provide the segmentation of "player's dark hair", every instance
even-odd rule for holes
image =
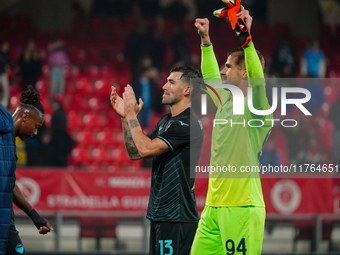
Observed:
[[[227,57],[231,56],[230,55],[235,53],[235,54],[237,57],[236,64],[240,67],[242,68],[245,67],[245,58],[244,49],[240,47],[238,47],[228,52]],[[265,65],[265,61],[263,56],[257,49],[256,51],[258,56],[260,60],[262,68],[264,69]]]
[[[178,66],[180,67],[176,67],[170,70],[170,73],[177,72],[181,72],[182,74],[180,78],[183,82],[191,86],[192,87],[192,91],[191,96],[195,96],[202,81],[201,82],[202,74],[198,70],[192,67],[188,66]]]
[[[27,90],[23,92],[20,96],[20,102],[23,104],[30,105],[34,107],[39,110],[42,114],[45,114],[45,111],[43,106],[40,101],[41,101],[41,97],[39,93],[34,89],[32,85],[28,85],[27,88]]]

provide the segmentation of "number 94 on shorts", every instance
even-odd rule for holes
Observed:
[[[264,231],[265,213],[265,208],[263,207],[248,206],[232,207],[216,207],[206,206],[202,212],[201,216],[192,247],[191,254],[195,255],[260,255],[261,254]]]

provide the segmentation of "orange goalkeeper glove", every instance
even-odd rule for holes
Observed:
[[[242,47],[246,47],[251,41],[251,39],[246,22],[242,19],[237,17],[237,15],[236,15],[239,11],[244,9],[242,5],[240,0],[222,0],[227,6],[223,8],[214,11],[214,15],[217,17],[229,17],[229,19],[231,23],[232,29],[235,31],[239,38],[240,43]]]

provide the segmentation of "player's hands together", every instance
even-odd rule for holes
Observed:
[[[144,103],[140,97],[139,101],[139,105],[137,102],[135,96],[135,94],[131,86],[129,85],[127,85],[124,90],[123,97],[124,103],[124,107],[125,117],[128,118],[135,118],[142,109]]]
[[[195,21],[195,26],[198,30],[198,34],[200,35],[202,44],[203,46],[207,46],[211,44],[209,33],[209,21],[207,18],[201,19],[203,18],[197,18]]]
[[[110,101],[113,108],[121,118],[125,118],[124,107],[124,100],[119,96],[115,87],[113,86],[112,85],[111,90]]]

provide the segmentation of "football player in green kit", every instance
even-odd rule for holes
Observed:
[[[233,174],[213,172],[209,172],[209,181],[206,204],[201,216],[192,247],[191,254],[196,255],[243,254],[261,254],[264,231],[265,215],[265,209],[259,172],[241,172],[245,167],[258,166],[263,144],[269,135],[272,125],[272,114],[258,116],[249,111],[247,93],[248,87],[252,88],[252,102],[255,110],[265,110],[270,109],[265,91],[265,83],[263,70],[264,62],[262,55],[255,50],[250,34],[252,19],[248,11],[243,9],[238,0],[233,1],[223,0],[228,6],[213,13],[217,16],[224,17],[228,16],[233,28],[239,37],[242,46],[229,52],[224,68],[220,72],[209,35],[209,19],[196,19],[195,25],[201,38],[202,61],[201,68],[205,83],[211,86],[215,84],[231,84],[241,89],[244,95],[244,115],[233,115],[233,96],[229,91],[222,88],[215,88],[221,99],[222,103],[217,110],[215,119],[224,119],[231,123],[247,123],[252,119],[262,120],[264,124],[260,127],[252,127],[248,125],[215,125],[212,132],[211,155],[210,166],[236,166],[237,173]]]

